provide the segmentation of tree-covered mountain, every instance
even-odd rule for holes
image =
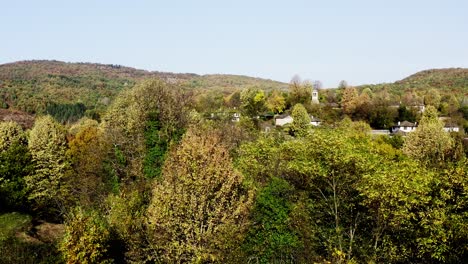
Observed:
[[[224,75],[220,74],[210,75],[200,75],[188,73],[174,73],[142,70],[118,65],[90,63],[70,63],[58,61],[34,60],[32,61],[22,61],[0,65],[0,107],[21,110],[32,114],[49,112],[48,107],[56,109],[73,108],[78,109],[77,103],[83,104],[88,112],[93,111],[101,113],[120,91],[132,87],[141,80],[152,78],[158,78],[170,83],[176,83],[181,84],[188,89],[211,90],[217,90],[227,93],[234,90],[252,86],[256,86],[262,89],[285,89],[287,84],[270,80],[237,75]]]
[[[448,68],[444,69],[431,69],[418,72],[407,77],[401,80],[399,80],[393,83],[387,83],[357,86],[362,89],[369,88],[373,90],[378,90],[384,88],[391,94],[401,95],[407,91],[418,92],[416,93],[424,94],[432,89],[438,90],[442,94],[447,94],[459,96],[468,95],[468,68]]]
[[[433,69],[421,71],[401,80],[396,82],[395,84],[411,88],[420,88],[418,89],[427,88],[448,89],[460,91],[465,91],[463,92],[468,93],[468,69],[464,68],[448,68],[446,69]]]
[[[272,98],[287,99],[284,103],[286,108],[292,107],[292,99],[285,92],[295,83],[288,84],[271,80],[238,75],[217,74],[201,75],[186,73],[174,73],[142,70],[119,65],[88,63],[71,63],[56,61],[34,60],[36,61],[22,61],[0,65],[0,108],[4,109],[0,114],[0,120],[10,120],[6,116],[16,116],[19,112],[23,115],[50,114],[62,123],[74,122],[84,115],[98,120],[121,91],[130,89],[143,80],[157,78],[169,83],[176,84],[185,90],[189,90],[195,98],[194,102],[198,111],[209,113],[219,111],[224,107],[233,108],[240,108],[240,91],[249,88],[266,91],[265,98],[271,107],[277,102]],[[395,115],[382,110],[400,104],[410,106],[433,103],[444,116],[468,104],[468,69],[452,68],[450,69],[437,69],[422,71],[396,82],[356,86],[358,94],[366,93],[350,103],[366,106],[349,113],[353,119],[363,120],[378,128],[386,128],[394,122]],[[320,92],[321,103],[337,104],[343,107],[343,89],[325,89]],[[327,114],[307,109],[324,118]],[[313,87],[306,83],[307,92]],[[309,98],[306,91],[305,100]],[[271,95],[275,89],[275,96]],[[373,104],[366,104],[367,100]]]

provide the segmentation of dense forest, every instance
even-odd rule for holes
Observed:
[[[158,78],[167,82],[181,84],[187,89],[196,90],[200,93],[213,90],[223,93],[230,92],[234,90],[254,86],[264,89],[287,89],[287,84],[274,81],[244,76],[228,75],[212,75],[180,74],[161,72],[153,72],[126,67],[119,65],[110,65],[90,63],[68,63],[57,61],[23,61],[0,65],[0,108],[6,109],[11,108],[33,114],[43,114],[47,112],[47,106],[56,104],[71,105],[81,102],[86,108],[86,115],[95,119],[101,115],[110,103],[121,91],[131,88],[139,81],[150,78]]]
[[[0,122],[0,263],[464,263],[468,258],[468,147],[465,134],[468,116],[468,69],[456,69],[425,71],[393,84],[350,86],[343,80],[336,89],[319,89],[319,104],[311,101],[312,89],[320,86],[318,82],[303,81],[296,76],[287,84],[241,76],[219,75],[206,76],[167,74],[141,71],[116,65],[72,64],[57,62],[33,61],[0,66],[0,91],[6,111],[21,111],[34,116],[34,123],[29,126],[12,120]],[[406,134],[374,135],[371,129],[389,129],[399,121],[417,122],[416,131]],[[275,126],[275,118],[290,115],[294,121],[284,126]],[[461,128],[459,132],[444,132],[446,124],[454,124]],[[321,126],[311,125],[311,116],[321,118]]]

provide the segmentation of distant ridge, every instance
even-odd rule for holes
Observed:
[[[79,62],[75,63],[58,61],[56,60],[30,60],[28,61],[21,61],[10,63],[0,65],[0,78],[19,78],[30,79],[39,77],[46,74],[53,75],[61,75],[74,76],[96,74],[108,78],[136,79],[153,77],[166,78],[173,78],[188,79],[198,76],[195,74],[179,74],[164,72],[142,70],[120,65]]]
[[[446,68],[444,69],[433,69],[425,70],[418,72],[403,79],[399,81],[395,82],[395,84],[407,86],[411,88],[427,88],[446,89],[450,89],[465,90],[468,92],[468,68]]]
[[[154,71],[143,70],[116,64],[106,64],[83,62],[66,62],[54,60],[26,60],[10,63],[0,64],[0,79],[20,78],[27,79],[36,78],[46,74],[57,75],[77,76],[84,75],[99,75],[108,78],[131,79],[158,78],[166,79],[190,80],[196,78],[208,78],[212,80],[218,78],[227,78],[226,82],[229,84],[234,83],[234,85],[244,85],[251,82],[256,82],[260,83],[264,82],[274,86],[283,86],[287,84],[272,80],[242,75],[226,74],[212,74],[200,75],[192,73],[178,73]],[[230,79],[238,79],[237,82]],[[222,81],[218,81],[220,84]]]
[[[43,112],[47,105],[54,103],[65,104],[82,103],[89,109],[97,109],[100,113],[105,109],[110,101],[122,90],[133,86],[140,81],[149,78],[159,78],[171,83],[178,83],[189,89],[201,92],[207,90],[216,90],[228,95],[236,90],[254,86],[264,90],[279,89],[287,89],[288,84],[270,80],[239,75],[219,74],[199,75],[191,73],[177,73],[142,70],[115,64],[83,63],[76,63],[51,60],[30,60],[10,63],[0,65],[0,108],[10,108],[34,114]]]

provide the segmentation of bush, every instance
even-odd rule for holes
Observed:
[[[23,231],[30,227],[31,223],[31,218],[29,215],[21,214],[17,212],[11,212],[13,213],[8,213],[0,215],[0,242],[6,240],[10,237],[14,236],[16,232]]]
[[[111,238],[112,236],[107,223],[96,211],[85,211],[80,208],[76,208],[70,215],[66,222],[64,239],[60,245],[60,249],[62,252],[67,263],[114,263],[109,253],[112,239]]]
[[[61,255],[53,244],[49,244],[28,242],[22,241],[10,235],[6,240],[0,241],[0,263],[7,264],[16,264],[20,263],[25,264],[38,264],[45,263],[49,264],[58,263],[64,263]]]

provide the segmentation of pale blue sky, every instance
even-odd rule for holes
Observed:
[[[298,74],[304,79],[321,80],[326,87],[334,87],[343,79],[354,85],[368,83],[392,82],[422,69],[449,67],[468,67],[468,0],[438,0],[381,0],[265,1],[245,0],[229,1],[201,0],[197,1],[93,0],[68,1],[60,0],[25,1],[21,0],[0,0],[0,63],[34,59],[53,59],[74,62],[93,62],[117,64],[150,70],[178,72],[191,72],[201,74],[221,73],[240,74],[288,82],[294,74]]]

